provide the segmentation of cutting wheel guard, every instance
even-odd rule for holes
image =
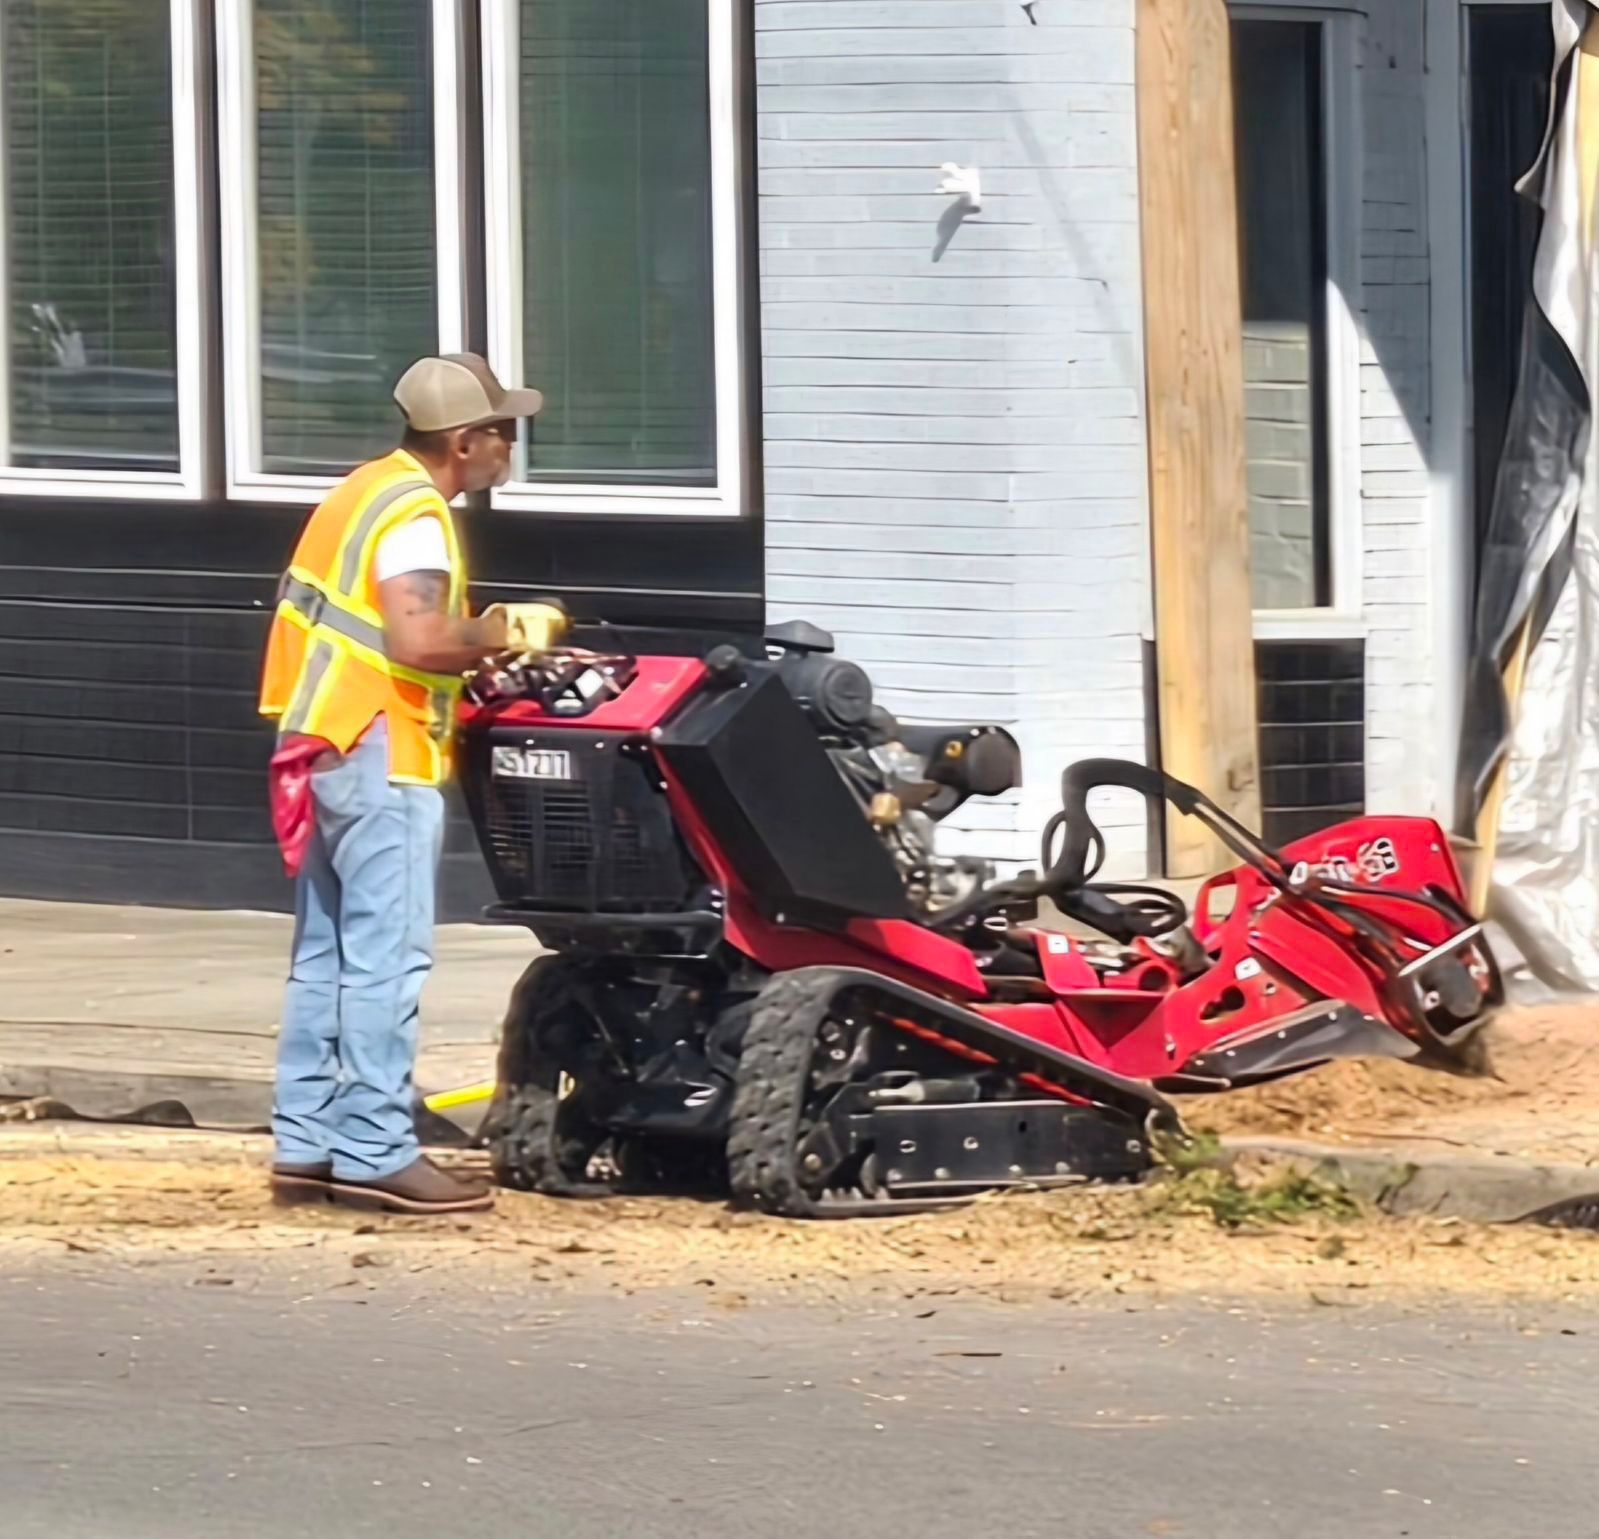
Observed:
[[[1451,1059],[1485,1015],[1503,1003],[1503,981],[1479,923],[1467,911],[1460,879],[1447,850],[1434,840],[1425,853],[1436,879],[1419,891],[1387,883],[1408,864],[1393,838],[1377,838],[1365,863],[1316,859],[1314,838],[1286,851],[1272,847],[1197,789],[1147,765],[1098,758],[1071,765],[1062,776],[1063,807],[1045,831],[1046,872],[1034,884],[1070,911],[1074,895],[1095,891],[1094,877],[1105,843],[1086,806],[1089,794],[1100,787],[1121,787],[1167,803],[1204,824],[1264,887],[1254,904],[1282,903],[1300,920],[1356,954],[1377,980],[1388,1022],[1433,1056]],[[1059,857],[1048,860],[1055,833],[1065,831]],[[1208,884],[1205,892],[1225,883],[1238,884],[1237,872]],[[1239,888],[1238,903],[1251,902],[1251,894]],[[1207,938],[1207,925],[1200,921],[1200,939]]]

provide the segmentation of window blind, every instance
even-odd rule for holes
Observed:
[[[1246,403],[1246,444],[1254,601],[1257,608],[1294,609],[1324,606],[1330,601],[1330,510],[1328,501],[1326,339],[1327,248],[1325,227],[1324,118],[1321,89],[1322,27],[1319,21],[1248,18],[1231,23]]]
[[[520,137],[524,228],[524,373],[547,402],[533,430],[530,474],[534,479],[709,485],[717,478],[707,0],[522,0]]]
[[[152,0],[77,0],[70,5],[34,0],[0,0],[0,155],[4,156],[0,241],[5,277],[10,461],[23,468],[173,470],[178,466],[170,23],[167,7]]]
[[[402,422],[391,398],[392,384],[408,364],[437,347],[437,242],[435,226],[431,24],[428,0],[256,0],[256,42],[262,466],[266,472],[336,475],[393,447]]]

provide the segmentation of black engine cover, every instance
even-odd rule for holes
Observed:
[[[654,743],[665,766],[681,782],[746,887],[768,913],[814,924],[837,924],[852,918],[909,918],[908,902],[894,863],[836,769],[804,713],[774,669],[752,663],[741,670],[738,683],[696,697]]]

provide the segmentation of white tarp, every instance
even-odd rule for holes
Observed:
[[[1529,313],[1529,337],[1498,484],[1478,603],[1478,657],[1508,668],[1523,635],[1536,639],[1525,656],[1525,680],[1508,745],[1509,758],[1490,911],[1504,926],[1536,975],[1547,985],[1599,990],[1599,437],[1590,431],[1599,357],[1594,219],[1599,180],[1599,13],[1584,0],[1554,0],[1555,86],[1544,152],[1522,187],[1545,211],[1532,286],[1540,317]],[[1552,365],[1533,356],[1535,327],[1560,339],[1567,357]],[[1483,786],[1489,759],[1478,752],[1476,786]],[[1466,731],[1469,768],[1473,722]]]

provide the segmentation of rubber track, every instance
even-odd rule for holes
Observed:
[[[831,1193],[819,1200],[808,1196],[798,1183],[795,1163],[808,1071],[818,1031],[839,994],[836,975],[807,978],[785,974],[772,981],[755,1002],[745,1037],[729,1125],[727,1156],[730,1188],[735,1203],[780,1216],[804,1219],[840,1219],[903,1216],[951,1210],[970,1204],[974,1195],[854,1198]]]
[[[779,976],[757,998],[744,1042],[730,1120],[727,1154],[731,1188],[735,1201],[790,1218],[815,1216],[818,1205],[799,1188],[794,1164],[807,1075],[818,1029],[836,990],[833,980]]]
[[[501,1056],[501,1091],[492,1102],[484,1127],[495,1182],[508,1188],[553,1196],[580,1197],[611,1195],[609,1186],[570,1181],[550,1156],[554,1146],[559,1102],[554,1086],[561,1067],[541,1051],[536,1017],[520,1024],[521,1040],[504,1044]],[[554,954],[535,961],[519,983],[514,1001],[527,992],[545,1010],[563,998],[567,978],[579,976],[581,968],[572,958]],[[507,1035],[517,1027],[508,1019],[504,1029]]]
[[[1522,1222],[1530,1222],[1552,1227],[1593,1231],[1599,1231],[1599,1196],[1590,1195],[1581,1197],[1564,1199],[1532,1213]]]
[[[560,1195],[566,1185],[546,1155],[553,1142],[557,1101],[554,1093],[537,1084],[526,1083],[508,1091],[496,1132],[490,1143],[490,1161],[497,1183],[510,1189]]]

